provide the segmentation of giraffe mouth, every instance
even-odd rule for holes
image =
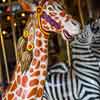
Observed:
[[[71,39],[72,37],[67,30],[63,30],[64,35],[67,39]]]

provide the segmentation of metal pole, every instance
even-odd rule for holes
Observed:
[[[7,76],[7,78],[8,84],[10,82],[9,75],[8,67],[7,62],[6,54],[5,49],[4,42],[1,30],[1,24],[0,27],[0,33],[1,43],[3,54],[5,67]]]
[[[16,40],[15,29],[14,22],[14,18],[12,14],[12,11],[11,13],[11,26],[12,30],[13,42],[15,52],[16,62],[17,60],[17,48],[16,43],[17,45]],[[12,10],[11,0],[7,1],[9,2],[9,7],[11,8],[11,12]]]
[[[1,83],[3,79],[2,78],[2,70],[1,59],[0,60],[0,81]]]
[[[80,0],[78,0],[78,8],[80,16],[82,27],[84,26],[84,20],[82,11],[80,3]]]
[[[92,18],[93,16],[91,3],[91,0],[86,0],[88,9],[89,17]]]
[[[68,60],[67,58],[68,62],[69,67],[72,65],[71,60],[71,53],[70,44],[68,40],[66,42],[67,52],[67,56]]]

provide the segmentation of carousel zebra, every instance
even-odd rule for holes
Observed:
[[[43,97],[47,100],[100,100],[100,50],[99,52],[100,46],[100,20],[99,18],[94,21],[86,25],[85,26],[82,31],[81,34],[78,34],[71,43],[72,51],[72,68],[67,65],[58,64],[62,66],[60,66],[57,68],[58,65],[52,67],[50,72],[49,72],[45,86],[44,96]],[[60,69],[61,67],[61,71]],[[58,72],[57,70],[58,68]]]

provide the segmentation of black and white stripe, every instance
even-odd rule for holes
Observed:
[[[72,60],[73,64],[71,72],[67,65],[68,70],[67,70],[64,72],[60,73],[60,72],[57,73],[53,72],[57,69],[50,69],[53,70],[48,76],[47,79],[45,86],[45,94],[47,94],[47,100],[100,100],[100,64],[100,54],[99,50],[100,36],[100,23],[97,22],[96,25],[98,24],[98,26],[96,26],[94,30],[91,29],[91,25],[86,25],[81,34],[77,35],[74,40],[73,40],[71,44],[72,48]],[[97,27],[99,27],[98,31],[93,32],[95,31]]]

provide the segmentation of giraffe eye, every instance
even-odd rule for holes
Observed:
[[[49,11],[53,11],[53,9],[50,5],[48,8]]]

